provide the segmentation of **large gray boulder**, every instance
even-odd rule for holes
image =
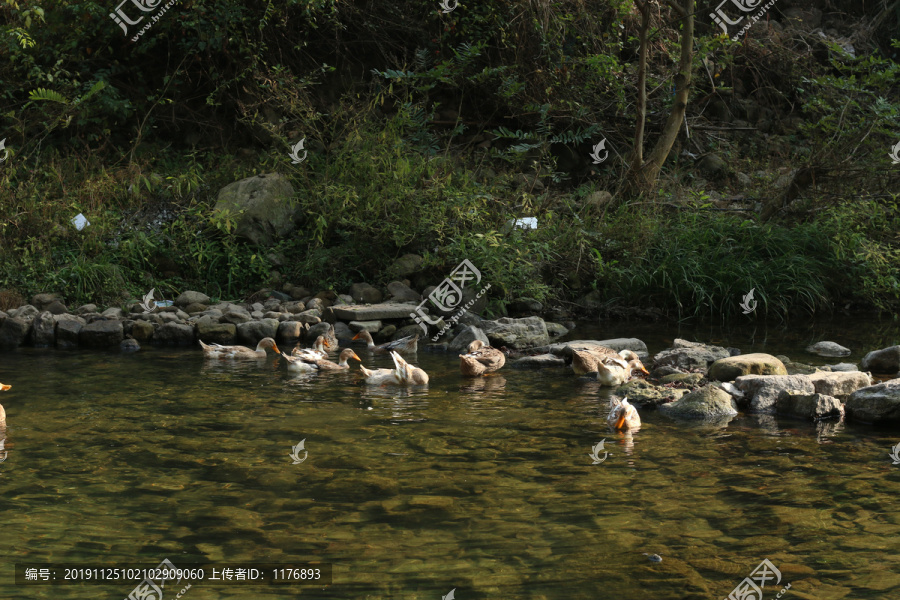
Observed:
[[[237,336],[239,343],[246,344],[255,347],[261,339],[268,337],[275,339],[280,322],[276,319],[264,319],[257,321],[251,321],[237,325]]]
[[[380,290],[367,283],[355,283],[351,285],[349,294],[353,299],[354,302],[360,304],[376,304],[382,302],[383,296]]]
[[[888,381],[860,389],[852,393],[845,404],[845,409],[848,419],[869,423],[900,423],[900,379],[893,379]]]
[[[79,344],[79,335],[81,330],[85,324],[85,319],[74,315],[65,314],[55,316],[56,326],[55,334],[56,346],[62,349],[70,349],[77,348]]]
[[[190,290],[181,293],[174,301],[175,306],[186,307],[192,304],[198,304],[207,305],[211,302],[209,296],[200,292]],[[204,308],[200,310],[205,310],[205,306]]]
[[[407,254],[396,259],[392,265],[387,270],[388,275],[397,279],[403,279],[408,278],[417,273],[425,260],[420,256],[413,254]]]
[[[544,320],[539,317],[530,317],[515,319],[505,317],[494,321],[483,321],[482,329],[489,339],[492,346],[497,347],[504,346],[515,349],[530,348],[549,344],[549,335]]]
[[[896,374],[900,369],[900,345],[894,346],[869,352],[862,360],[860,364],[860,370],[883,374]]]
[[[236,325],[226,322],[220,322],[212,316],[206,315],[197,320],[196,325],[197,338],[207,344],[214,343],[225,345],[233,344],[236,338]]]
[[[48,307],[55,302],[63,302],[63,298],[60,294],[54,293],[43,293],[32,296],[31,305],[35,306],[40,311],[48,310]]]
[[[482,329],[472,326],[467,326],[461,330],[451,342],[448,347],[450,351],[460,353],[465,353],[472,341],[479,340],[488,345],[491,343]]]
[[[280,322],[277,330],[276,341],[285,344],[296,344],[303,336],[306,330],[304,324],[298,321],[285,321]]]
[[[413,302],[417,303],[421,300],[420,295],[404,283],[397,281],[393,281],[387,285],[387,289],[390,295],[390,301],[402,303],[405,302]]]
[[[858,389],[872,385],[872,378],[868,373],[864,373],[857,371],[852,372],[819,372],[808,375],[809,379],[813,384],[817,393],[830,396],[843,397],[849,395]]]
[[[719,359],[709,367],[708,375],[710,380],[725,381],[732,381],[744,375],[788,375],[787,369],[784,364],[777,358],[769,354],[761,353],[754,353]]]
[[[15,348],[22,344],[26,340],[32,321],[17,317],[7,317],[0,326],[0,347],[11,348]]]
[[[776,401],[776,413],[785,414],[796,417],[817,421],[825,418],[840,417],[844,411],[840,400],[832,396],[820,393],[810,394],[797,394],[782,390]]]
[[[172,322],[163,324],[154,334],[154,340],[166,343],[171,343],[179,345],[192,345],[194,342],[194,337],[195,331],[193,326],[185,324]]]
[[[659,409],[661,413],[676,418],[716,422],[729,419],[738,414],[737,408],[730,394],[715,386],[709,385],[692,392],[671,403],[660,405]]]
[[[79,343],[81,346],[94,348],[106,348],[119,345],[124,338],[124,331],[122,322],[115,320],[97,320],[86,325],[79,331]]]
[[[551,353],[546,353],[532,356],[525,356],[514,360],[508,363],[510,366],[520,368],[534,368],[557,367],[561,367],[565,366],[565,360]]]
[[[54,345],[55,339],[56,322],[52,313],[45,311],[35,317],[32,323],[31,338],[33,345],[37,347],[45,347]]]
[[[812,394],[816,393],[815,387],[807,375],[745,375],[737,378],[733,384],[745,395],[742,404],[748,405],[753,412],[773,412],[777,400],[780,394],[785,391],[797,394]]]
[[[654,356],[654,368],[668,366],[684,370],[695,369],[701,369],[705,370],[716,361],[730,356],[729,351],[724,348],[681,339],[676,339],[672,348],[663,351]]]
[[[296,220],[299,215],[294,199],[294,189],[285,177],[276,173],[270,173],[250,177],[225,186],[219,193],[213,212],[221,218],[227,217],[236,223],[235,234],[259,245],[269,245],[291,233],[296,228]]]

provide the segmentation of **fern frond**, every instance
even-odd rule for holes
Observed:
[[[43,88],[38,88],[29,92],[29,99],[33,101],[39,101],[37,100],[57,102],[63,104],[67,104],[70,102],[63,95],[56,91]]]

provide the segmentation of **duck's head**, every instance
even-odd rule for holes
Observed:
[[[4,384],[0,383],[0,391],[6,391],[10,389],[11,389],[11,385]]]
[[[280,354],[281,352],[278,347],[274,339],[270,337],[266,337],[261,340],[258,345],[256,349],[271,349],[275,352]]]
[[[628,402],[626,397],[613,408],[613,415],[615,415],[614,429],[620,429],[624,426],[626,419],[631,418],[636,412],[636,408]]]
[[[352,339],[353,341],[358,340],[362,340],[368,343],[374,343],[373,339],[370,332],[364,329],[358,332]]]
[[[353,349],[347,348],[340,353],[339,359],[339,363],[345,363],[351,358],[361,362],[361,360],[358,356]]]
[[[642,363],[638,355],[632,350],[625,349],[619,352],[620,356],[627,361],[631,371],[639,370],[645,374],[650,374],[648,372]]]
[[[324,348],[331,346],[325,336],[321,335],[316,338],[316,339],[313,345],[314,349],[324,352]]]
[[[472,353],[477,351],[485,347],[484,341],[476,339],[470,343],[467,349],[468,353]]]

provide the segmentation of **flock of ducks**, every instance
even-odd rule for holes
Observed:
[[[212,359],[258,359],[267,357],[270,349],[285,359],[289,371],[300,373],[350,370],[349,360],[363,361],[352,348],[341,350],[336,363],[328,359],[328,349],[334,345],[324,336],[319,336],[311,348],[294,348],[290,355],[282,352],[272,338],[263,338],[254,349],[243,346],[199,343],[206,357]],[[394,363],[394,369],[369,369],[361,364],[360,369],[366,383],[376,385],[423,385],[429,383],[429,375],[422,369],[410,364],[399,353],[416,353],[419,335],[410,336],[377,346],[368,331],[362,330],[352,339],[366,342],[368,351],[389,353]],[[572,369],[578,375],[596,373],[598,381],[605,386],[618,386],[628,381],[635,371],[648,373],[637,355],[630,350],[615,351],[609,348],[596,346],[586,349],[572,351]],[[465,376],[476,377],[496,372],[505,365],[506,357],[502,351],[485,344],[479,339],[468,344],[467,353],[459,355],[461,373]],[[614,398],[610,400],[609,426],[617,430],[636,430],[641,426],[641,421],[636,408],[625,399]],[[0,428],[5,426],[6,416],[4,408],[0,403]],[[8,391],[12,386],[0,383],[0,391]]]
[[[329,349],[338,347],[332,332],[328,332],[333,342],[325,336],[319,336],[310,348],[295,347],[290,355],[280,350],[272,338],[263,338],[254,349],[243,346],[200,343],[206,357],[217,359],[252,359],[265,358],[269,349],[286,360],[289,372],[310,373],[330,371],[345,371],[350,369],[349,360],[363,361],[351,347],[340,351],[337,363],[329,359]],[[429,383],[429,376],[424,370],[409,363],[400,353],[416,353],[419,335],[409,336],[377,346],[368,330],[362,330],[354,336],[353,341],[363,341],[370,352],[389,353],[394,363],[394,369],[369,369],[360,363],[360,371],[368,385],[423,385]],[[603,386],[619,386],[631,379],[635,371],[648,373],[636,353],[630,350],[615,351],[600,345],[572,351],[572,368],[576,375],[596,374],[597,379]],[[496,372],[505,365],[506,359],[504,352],[479,340],[470,343],[465,354],[460,354],[460,371],[464,376],[477,377]],[[642,425],[637,410],[626,398],[621,400],[615,398],[610,401],[609,426],[617,430],[636,430]]]

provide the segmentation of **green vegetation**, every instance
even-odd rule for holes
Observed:
[[[880,13],[880,28],[854,59],[833,42],[798,33],[812,51],[754,36],[734,44],[705,23],[697,22],[691,100],[687,110],[691,137],[680,137],[662,171],[657,197],[626,197],[621,188],[635,124],[634,91],[639,16],[628,1],[476,3],[442,15],[435,1],[355,5],[324,0],[273,0],[259,6],[227,0],[177,3],[134,44],[108,16],[116,6],[106,2],[4,0],[0,2],[0,102],[0,132],[10,156],[0,169],[0,291],[27,297],[41,291],[62,292],[70,303],[120,304],[155,287],[168,297],[186,288],[200,289],[217,298],[235,299],[288,282],[344,292],[354,280],[386,284],[386,267],[398,256],[411,251],[426,257],[422,282],[436,284],[464,257],[472,261],[491,283],[492,311],[518,296],[573,303],[590,291],[606,306],[659,308],[674,317],[735,315],[741,296],[755,287],[760,312],[779,317],[842,307],[896,312],[900,306],[898,170],[886,155],[900,130],[897,42],[890,43],[894,5]],[[295,234],[266,248],[251,246],[232,235],[237,215],[213,216],[217,190],[244,177],[278,171],[291,180],[304,216]],[[677,18],[663,10],[651,19],[647,143],[652,144],[670,107],[678,41]],[[686,154],[714,153],[728,164],[726,175],[704,181]],[[587,158],[592,145],[606,137],[611,159],[598,167]],[[286,159],[290,146],[305,136],[309,158],[297,166]],[[538,230],[512,229],[509,221],[526,216],[538,218]],[[82,211],[92,224],[80,233],[68,221]],[[735,175],[761,172],[749,187]],[[616,198],[611,205],[595,200],[604,189]]]

